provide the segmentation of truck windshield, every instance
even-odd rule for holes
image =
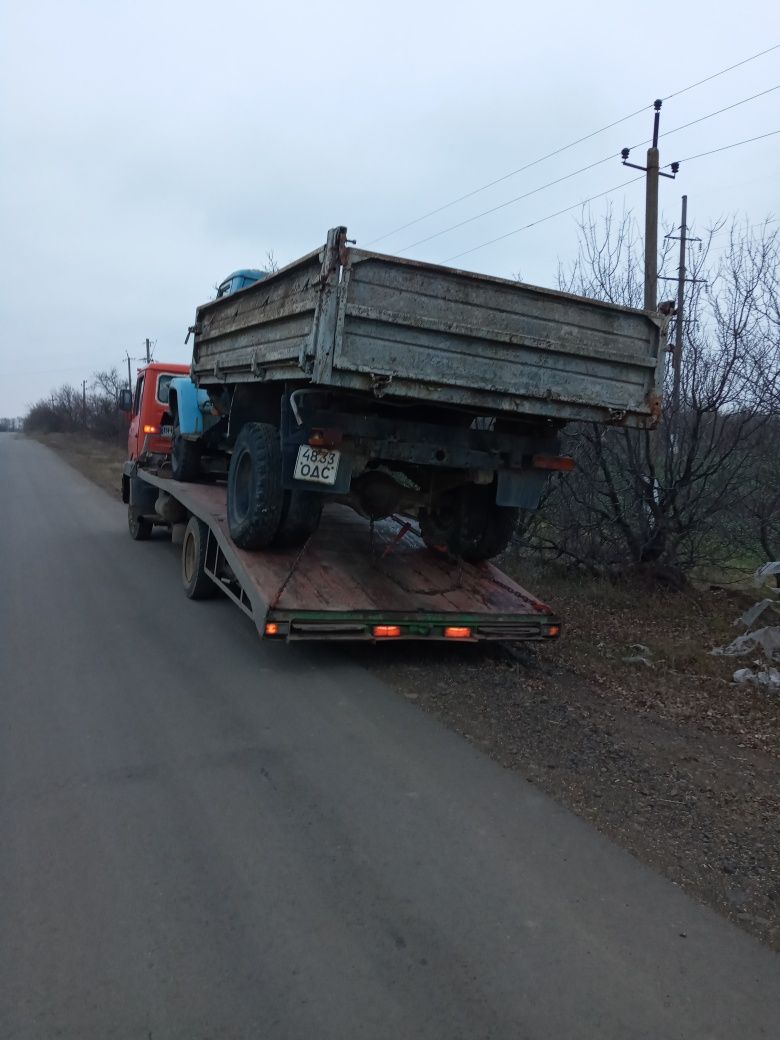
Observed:
[[[170,384],[172,379],[174,378],[173,374],[161,374],[158,379],[157,386],[157,399],[159,403],[167,405],[169,401]]]

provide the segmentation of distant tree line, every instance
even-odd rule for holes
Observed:
[[[95,373],[86,391],[66,384],[30,407],[24,419],[24,429],[29,432],[48,433],[65,433],[84,432],[102,439],[116,439],[122,441],[127,437],[127,418],[118,408],[119,391],[128,385],[117,370],[113,369]]]
[[[780,557],[780,239],[767,223],[756,230],[734,223],[713,228],[689,259],[683,318],[683,350],[678,408],[674,410],[672,365],[667,365],[661,423],[655,432],[583,423],[570,425],[563,434],[564,450],[576,459],[576,470],[551,482],[539,512],[525,515],[517,536],[521,547],[593,572],[610,574],[643,573],[681,585],[692,575],[754,569],[758,562]],[[588,218],[581,223],[579,255],[573,264],[559,271],[559,285],[564,290],[634,307],[642,307],[642,253],[634,222],[628,217],[616,221],[610,213],[600,226]],[[662,257],[664,271],[672,275],[670,253]],[[666,284],[669,297],[676,297],[676,281]],[[725,239],[725,248],[717,250],[718,238]]]
[[[22,431],[25,419],[17,417],[12,418],[6,417],[0,417],[0,433],[7,432]]]

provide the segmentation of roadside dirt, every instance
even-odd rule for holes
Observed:
[[[681,594],[589,581],[553,568],[542,569],[506,558],[502,565],[524,585],[552,603],[564,621],[563,635],[557,643],[522,649],[516,658],[496,648],[418,644],[352,648],[344,653],[505,766],[540,787],[700,901],[713,907],[780,952],[780,698],[730,683],[736,661],[712,656],[709,650],[734,638],[733,621],[754,598],[720,589]],[[37,438],[110,493],[118,496],[123,448],[71,434]]]
[[[81,434],[53,433],[35,435],[34,439],[56,451],[73,467],[116,498],[121,498],[121,468],[127,455],[124,446]]]
[[[515,576],[553,602],[564,619],[564,634],[558,643],[522,650],[517,660],[497,649],[417,645],[412,655],[401,645],[358,649],[360,663],[506,767],[519,772],[699,900],[715,908],[775,949],[780,951],[780,702],[763,693],[730,683],[735,661],[711,656],[710,649],[734,637],[733,620],[745,606],[742,597],[722,592],[683,596],[587,582],[550,570]]]

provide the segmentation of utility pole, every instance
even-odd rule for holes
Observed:
[[[628,162],[630,148],[623,148],[621,153],[623,165],[646,172],[645,244],[644,267],[644,310],[655,311],[657,307],[658,249],[657,245],[658,221],[659,176],[674,179],[679,169],[679,162],[671,163],[671,174],[660,171],[660,157],[658,145],[661,99],[656,99],[654,103],[654,120],[652,144],[647,153],[645,167]]]
[[[86,429],[87,421],[86,394],[86,386],[87,382],[85,378],[82,382],[82,402],[83,424]]]
[[[128,374],[128,387],[132,392],[133,386],[132,388],[131,365],[131,359],[128,351],[126,351],[127,366]]]
[[[675,334],[675,342],[673,354],[673,382],[672,415],[677,416],[679,407],[683,337],[684,291],[686,276],[687,211],[687,195],[683,195],[680,231],[680,248],[678,274],[677,312]]]
[[[678,274],[676,279],[671,276],[663,280],[677,281],[677,297],[675,333],[675,341],[672,349],[673,381],[672,402],[671,411],[673,422],[677,415],[679,410],[681,387],[681,375],[684,323],[684,292],[686,282],[696,283],[701,280],[694,278],[687,278],[686,264],[687,260],[687,244],[692,241],[702,241],[697,238],[688,237],[687,214],[687,195],[682,195],[682,202],[680,232],[679,236],[669,235],[665,237],[672,240],[678,239],[680,244]]]
[[[151,359],[150,354],[150,341],[148,336],[145,341],[146,353],[146,363],[149,364]]]

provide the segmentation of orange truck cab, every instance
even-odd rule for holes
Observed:
[[[170,454],[173,431],[168,411],[169,391],[171,378],[189,374],[189,365],[166,364],[153,362],[139,369],[130,409],[130,423],[128,435],[128,459],[134,461],[153,454]]]

